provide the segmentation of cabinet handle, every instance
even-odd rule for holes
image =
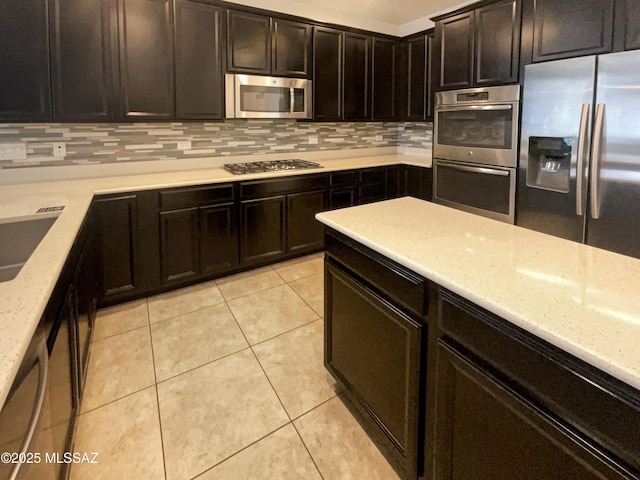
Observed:
[[[294,112],[294,100],[295,102],[294,88],[292,87],[290,87],[290,113],[293,114]]]
[[[576,176],[576,213],[579,217],[583,215],[583,193],[584,171],[584,165],[585,147],[587,135],[587,128],[589,121],[590,104],[583,104],[582,109],[578,142]]]
[[[26,454],[31,445],[39,423],[45,396],[47,386],[48,370],[48,353],[46,339],[42,338],[39,342],[37,349],[37,360],[39,364],[39,378],[36,397],[36,401],[30,418],[29,425],[20,453],[21,455]],[[22,463],[17,463],[12,470],[9,480],[15,480],[18,476]]]
[[[597,107],[594,128],[594,133],[592,146],[591,185],[591,217],[596,220],[599,219],[600,213],[599,190],[601,151],[600,153],[604,118],[605,104],[598,104]]]

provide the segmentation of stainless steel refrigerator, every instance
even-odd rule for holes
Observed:
[[[517,198],[516,224],[525,227],[624,254],[640,258],[640,50],[527,65],[525,71]]]

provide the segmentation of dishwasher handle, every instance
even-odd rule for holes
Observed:
[[[19,385],[26,376],[24,370],[28,374],[37,362],[38,363],[39,377],[35,403],[30,417],[28,429],[22,446],[20,452],[20,458],[26,454],[30,448],[39,425],[46,393],[48,380],[48,352],[46,338],[45,336],[39,336],[33,340],[19,371],[19,375],[14,382],[14,386]],[[16,480],[23,463],[16,463],[8,480]]]

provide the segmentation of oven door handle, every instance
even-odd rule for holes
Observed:
[[[453,163],[439,161],[435,163],[438,166],[442,166],[463,171],[499,176],[503,176],[506,177],[510,175],[510,172],[506,170],[501,170],[483,167],[475,167]]]
[[[513,110],[513,105],[509,104],[498,104],[496,105],[475,105],[453,106],[436,106],[436,110],[442,112],[452,111],[471,110],[502,111],[509,110]]]

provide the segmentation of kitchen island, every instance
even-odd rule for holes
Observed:
[[[640,469],[639,429],[640,409],[640,260],[627,257],[411,198],[402,198],[316,215],[329,229],[327,239],[325,361],[330,371],[344,383],[362,409],[390,440],[391,459],[407,479],[424,473],[424,478],[546,478],[547,468],[561,468],[558,478],[636,478]],[[388,389],[394,380],[385,385],[384,374],[377,370],[368,384],[365,370],[347,363],[359,361],[341,347],[340,332],[352,333],[351,350],[365,353],[367,345],[385,345],[385,337],[403,342],[396,350],[403,366],[405,418],[399,421],[377,404],[375,386]],[[357,313],[346,312],[350,299],[362,303],[352,311],[388,311],[385,336],[359,345]],[[426,282],[424,307],[407,297],[414,288],[416,297]],[[403,423],[417,422],[418,428],[396,428]],[[382,355],[394,350],[386,345]]]

